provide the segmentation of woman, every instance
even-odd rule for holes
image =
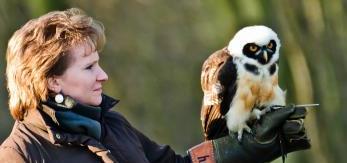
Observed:
[[[185,156],[177,155],[168,145],[158,145],[130,125],[128,121],[120,114],[110,110],[119,101],[102,94],[102,84],[109,78],[98,63],[100,51],[105,43],[104,30],[102,24],[85,15],[81,10],[75,8],[64,11],[51,12],[36,19],[31,20],[14,33],[8,44],[7,55],[7,67],[6,71],[9,96],[9,106],[12,116],[16,121],[10,135],[2,144],[0,148],[0,162],[101,162],[196,162],[202,162],[206,161],[215,162],[259,162],[270,161],[286,153],[309,148],[310,145],[303,128],[302,120],[305,116],[305,109],[291,106],[272,112],[264,116],[262,120],[253,125],[254,134],[246,134],[240,143],[233,135],[214,140],[204,142],[190,149]],[[280,130],[284,134],[278,134]]]

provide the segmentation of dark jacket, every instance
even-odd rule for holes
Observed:
[[[56,118],[57,113],[55,108],[45,104],[39,109],[30,109],[25,117],[23,121],[16,121],[10,136],[0,145],[0,163],[11,162],[71,162],[78,163],[101,162],[125,162],[138,163],[155,162],[176,163],[191,162],[189,156],[183,156],[177,155],[168,145],[159,145],[152,141],[130,125],[128,121],[123,116],[116,112],[110,110],[118,101],[104,95],[99,114],[93,114],[93,119],[97,119],[101,127],[101,136],[100,140],[91,136],[84,134],[68,132],[61,127]]]

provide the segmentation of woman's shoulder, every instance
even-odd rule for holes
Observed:
[[[27,155],[27,150],[29,146],[33,144],[33,140],[32,136],[27,130],[24,124],[20,122],[16,122],[13,127],[12,131],[8,137],[3,142],[0,147],[0,162],[7,161],[2,159],[11,158],[15,158],[15,160],[19,159],[18,162],[22,162],[19,160],[24,160],[26,155]]]
[[[104,114],[104,118],[106,123],[110,125],[115,124],[120,125],[124,125],[130,127],[131,125],[127,119],[120,113],[116,111],[112,110],[110,110],[105,113]]]
[[[16,162],[29,162],[27,161],[26,161],[26,157],[21,152],[16,149],[12,147],[6,146],[1,145],[0,148],[0,161],[1,163]]]

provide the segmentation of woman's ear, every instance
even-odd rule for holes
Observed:
[[[48,80],[48,88],[49,90],[54,92],[57,93],[61,92],[61,87],[59,83],[57,78],[55,77],[49,77]]]

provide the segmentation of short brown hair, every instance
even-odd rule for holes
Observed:
[[[22,120],[27,109],[36,109],[41,101],[47,100],[49,91],[47,83],[47,79],[52,76],[62,74],[66,69],[68,65],[67,59],[68,55],[68,50],[78,43],[88,41],[99,51],[103,48],[105,41],[104,27],[101,23],[88,16],[81,10],[76,8],[72,8],[64,11],[54,11],[46,14],[38,18],[28,21],[25,25],[15,32],[9,41],[6,55],[7,63],[6,71],[7,81],[7,86],[9,93],[9,108],[14,119]]]

